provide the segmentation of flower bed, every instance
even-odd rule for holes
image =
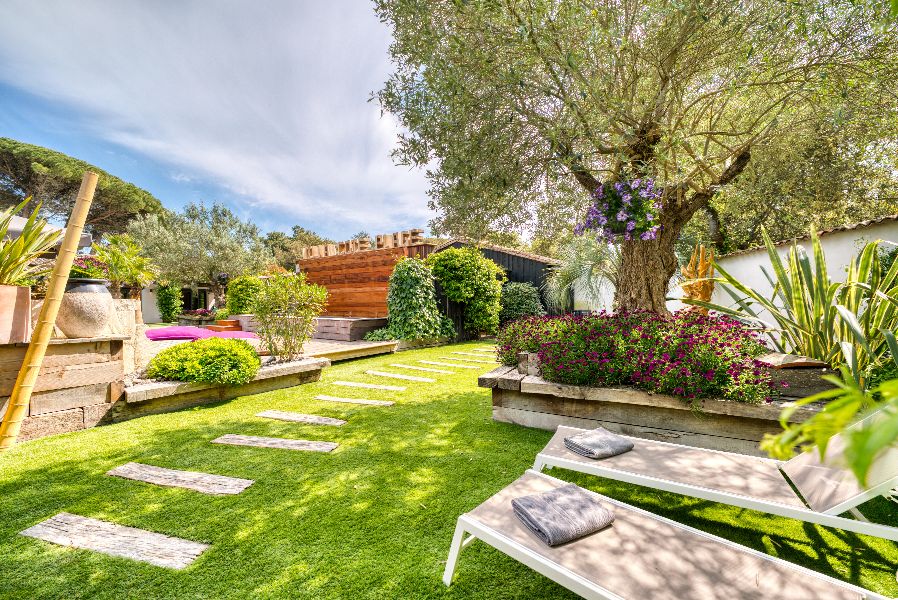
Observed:
[[[581,317],[535,317],[510,323],[498,335],[499,358],[505,365],[516,365],[518,352],[537,353],[542,377],[547,381],[580,386],[610,386],[629,385],[646,391],[676,396],[697,406],[701,398],[716,398],[757,404],[777,398],[779,389],[770,374],[756,359],[769,351],[756,333],[729,317],[713,318],[694,313],[681,312],[669,317],[645,312],[634,312]]]

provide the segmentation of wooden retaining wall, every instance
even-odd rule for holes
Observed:
[[[30,403],[28,416],[23,423],[19,439],[23,441],[40,437],[92,427],[103,420],[116,401],[121,397],[125,372],[123,347],[126,335],[114,335],[95,338],[51,340]],[[28,344],[0,344],[0,414],[4,413]]]
[[[427,244],[362,251],[332,256],[302,259],[297,264],[297,269],[305,273],[308,281],[326,287],[329,294],[325,316],[384,318],[388,315],[386,301],[389,278],[398,259],[403,256],[413,257],[417,255],[424,259],[432,250],[434,246]]]
[[[784,403],[780,402],[758,405],[714,399],[703,399],[700,412],[692,410],[689,404],[678,398],[660,394],[652,394],[632,388],[599,388],[551,383],[538,376],[519,372],[518,368],[504,366],[479,378],[480,387],[492,388],[493,420],[553,431],[559,425],[589,428],[601,426],[617,433],[705,448],[763,456],[757,446],[765,433],[780,433],[779,416]],[[800,422],[816,412],[815,407],[804,407],[795,412],[791,420]]]

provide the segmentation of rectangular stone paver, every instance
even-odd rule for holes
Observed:
[[[395,403],[391,401],[386,401],[362,399],[347,398],[330,396],[328,395],[319,395],[314,398],[320,400],[354,404],[378,406],[391,406]]]
[[[212,441],[212,443],[267,448],[320,452],[330,452],[336,448],[339,444],[332,442],[300,440],[294,439],[239,435],[237,434],[226,434]]]
[[[365,372],[368,375],[413,381],[431,383],[437,381],[433,378],[414,376],[373,370],[369,370]]]
[[[21,532],[21,535],[65,546],[95,551],[114,556],[126,558],[174,569],[182,569],[188,566],[209,547],[208,545],[148,531],[63,512]]]
[[[439,366],[456,368],[469,369],[480,369],[480,367],[472,365],[466,365],[454,363],[448,363],[435,361],[425,360],[418,360],[417,362],[424,364]]]
[[[336,381],[332,384],[347,387],[355,387],[359,388],[372,389],[396,391],[405,391],[407,388],[403,386],[396,386],[356,382],[344,381]]]
[[[454,372],[449,370],[424,367],[410,365],[398,364],[389,364],[390,367],[426,372],[444,374],[454,374]]]
[[[256,416],[279,420],[317,425],[340,426],[346,424],[346,420],[337,419],[328,417],[276,410],[267,410],[257,414]]]
[[[140,463],[129,462],[107,472],[108,475],[170,487],[176,487],[188,489],[208,494],[238,494],[254,483],[253,480],[243,479],[204,473],[169,469]]]
[[[494,364],[497,362],[493,360],[488,361],[473,358],[451,357],[445,356],[440,358],[444,360],[460,361],[476,363],[489,364]]]
[[[461,355],[466,356],[475,357],[479,359],[484,357],[481,353],[461,352],[452,352],[452,354],[457,355]],[[494,362],[496,361],[491,361]]]

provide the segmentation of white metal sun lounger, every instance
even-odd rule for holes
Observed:
[[[443,583],[450,586],[462,548],[479,539],[574,592],[588,599],[619,600],[770,600],[881,600],[885,597],[631,506],[607,497],[596,495],[615,515],[614,523],[605,529],[570,543],[552,548],[545,545],[513,516],[511,498],[542,492],[568,483],[529,469],[524,475],[473,510],[459,517],[444,573]]]
[[[643,486],[690,496],[891,540],[898,541],[898,527],[868,522],[856,508],[864,502],[879,495],[886,495],[898,485],[898,449],[891,449],[876,461],[870,473],[870,488],[861,489],[852,473],[837,464],[844,445],[839,435],[831,439],[825,464],[821,462],[816,451],[803,453],[787,462],[632,437],[634,450],[609,458],[593,461],[565,448],[564,438],[585,430],[560,425],[547,446],[537,455],[534,467],[538,472],[547,467],[558,467]],[[847,511],[854,515],[855,519],[839,516]]]

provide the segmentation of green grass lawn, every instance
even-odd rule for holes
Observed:
[[[476,387],[477,370],[464,370],[454,375],[433,374],[438,383],[410,383],[403,393],[337,387],[328,383],[338,379],[401,384],[363,375],[366,369],[413,361],[424,358],[436,360],[457,345],[341,363],[325,371],[321,382],[20,444],[0,457],[0,598],[272,598],[569,598],[567,591],[485,545],[475,543],[463,552],[455,584],[447,590],[440,580],[456,518],[519,476],[550,437],[550,433],[491,421],[489,391]],[[556,470],[552,474],[657,513],[881,593],[898,595],[895,577],[898,549],[893,543],[703,501]],[[16,535],[20,531],[63,511],[212,544],[210,548],[187,570],[175,571],[86,551],[65,548]],[[254,479],[255,484],[239,495],[219,497],[105,476],[105,472],[128,461]],[[329,454],[218,445],[208,442],[225,433],[335,441],[341,446]],[[344,427],[313,426],[256,418],[254,413],[267,409],[280,409],[348,419]],[[315,401],[315,394],[395,400],[393,407],[367,407]],[[898,511],[880,499],[863,508],[874,521],[895,523]]]

